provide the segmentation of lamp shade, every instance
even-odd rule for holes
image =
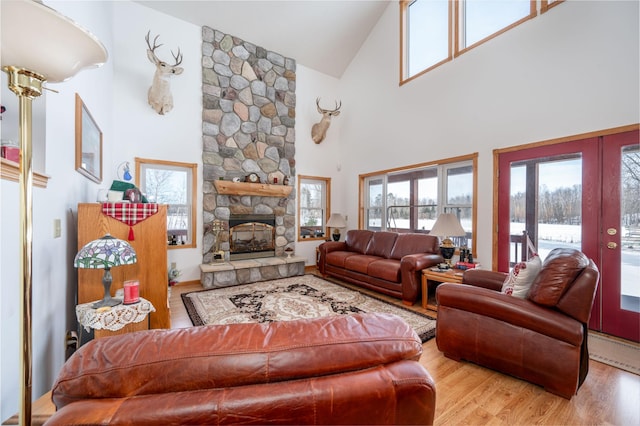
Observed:
[[[327,224],[328,227],[337,228],[344,228],[348,225],[347,224],[342,214],[336,213],[333,214],[332,213]]]
[[[42,76],[47,82],[56,83],[69,79],[83,69],[100,66],[108,59],[107,51],[99,40],[76,23],[47,6],[32,0],[13,0],[0,2],[1,12],[1,67],[11,66],[26,69]]]
[[[136,252],[130,244],[123,240],[115,238],[108,234],[101,238],[90,242],[83,246],[77,254],[74,261],[75,268],[101,269],[109,269],[116,266],[132,264],[137,262]]]
[[[448,237],[465,236],[466,234],[458,219],[454,214],[450,213],[444,213],[439,215],[429,234],[441,237]]]

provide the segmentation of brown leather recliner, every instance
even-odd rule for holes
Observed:
[[[192,425],[200,424],[433,424],[435,408],[435,386],[428,372],[417,362],[422,352],[422,344],[415,331],[397,316],[386,314],[360,314],[297,321],[256,324],[217,325],[168,330],[151,330],[94,340],[83,346],[65,363],[52,390],[52,399],[58,410],[49,420],[49,425],[78,424]]]
[[[589,360],[587,340],[588,334],[588,324],[599,278],[599,272],[595,264],[580,251],[562,248],[552,250],[547,257],[525,300],[499,292],[507,274],[483,270],[468,270],[463,276],[463,284],[443,283],[437,289],[438,313],[436,333],[437,346],[447,357],[459,360],[464,359],[526,380],[542,386],[548,391],[569,399],[575,394],[587,375]]]

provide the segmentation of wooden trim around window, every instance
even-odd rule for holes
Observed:
[[[329,234],[329,229],[326,225],[330,217],[331,211],[331,178],[305,175],[298,175],[297,190],[297,213],[296,220],[297,224],[296,231],[296,238],[298,242],[326,240],[327,238],[331,238]],[[300,208],[301,198],[300,194],[301,186],[301,182],[303,179],[308,180],[313,180],[324,181],[326,192],[325,196],[326,202],[325,216],[324,223],[325,233],[324,237],[301,238],[301,234],[300,232],[301,228],[300,219],[301,221]]]
[[[187,163],[171,161],[147,159],[136,157],[135,160],[135,181],[137,186],[140,187],[140,169],[142,164],[164,166],[170,166],[191,169],[192,176],[191,177],[191,193],[191,241],[189,244],[179,245],[166,245],[169,250],[175,249],[192,248],[196,248],[197,246],[196,240],[197,222],[197,184],[198,180],[197,171],[197,163]]]
[[[539,13],[544,13],[551,9],[552,8],[564,2],[564,0],[541,0],[541,12]]]

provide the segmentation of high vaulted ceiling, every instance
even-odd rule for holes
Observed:
[[[255,1],[233,0],[198,1],[158,0],[137,0],[138,3],[199,26],[207,26],[296,60],[300,64],[337,78],[341,76],[387,7],[392,3],[398,4],[389,0],[271,0]]]

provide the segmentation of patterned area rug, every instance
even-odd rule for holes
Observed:
[[[200,291],[182,294],[183,301],[193,324],[200,325],[284,321],[368,312],[390,313],[401,317],[413,328],[424,342],[435,336],[436,320],[432,317],[390,304],[378,299],[327,281],[312,275],[300,276],[222,288]]]
[[[589,353],[591,359],[595,360],[635,374],[640,375],[640,344],[622,341],[618,339],[594,332],[590,332],[588,341]]]

